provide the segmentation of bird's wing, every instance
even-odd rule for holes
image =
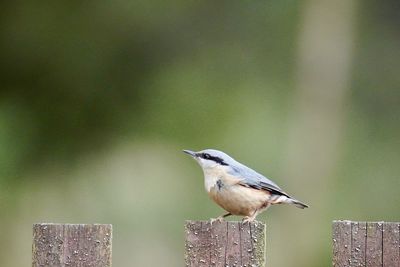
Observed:
[[[262,175],[251,169],[247,167],[242,164],[239,164],[234,167],[230,168],[229,174],[230,174],[240,179],[239,185],[240,184],[247,187],[251,187],[260,190],[266,190],[274,194],[283,195],[289,197],[279,186],[272,181]]]

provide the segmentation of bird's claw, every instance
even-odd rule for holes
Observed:
[[[243,218],[242,221],[243,225],[245,223],[249,223],[249,224],[255,220],[255,217],[249,217],[247,216]]]
[[[216,222],[222,223],[224,221],[223,216],[220,216],[216,218],[212,218],[211,217],[210,222],[211,225]]]

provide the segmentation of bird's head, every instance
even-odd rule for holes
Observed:
[[[188,150],[183,150],[184,153],[188,154],[194,158],[199,164],[202,168],[204,170],[210,169],[219,166],[229,166],[234,160],[229,156],[223,152],[217,150],[211,149],[208,149],[196,152]]]

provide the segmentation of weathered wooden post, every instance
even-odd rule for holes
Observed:
[[[363,222],[341,221],[333,221],[333,267],[351,267],[355,266],[372,267],[400,267],[400,223],[378,222]]]
[[[251,223],[231,222],[214,222],[211,226],[210,221],[187,221],[185,227],[186,231],[185,262],[187,267],[204,267],[208,266],[217,267],[235,266],[258,267],[265,267],[265,250],[266,238],[265,229],[266,227],[264,223],[256,221]]]
[[[108,224],[54,224],[42,223],[42,224],[33,224],[32,267],[39,267],[47,266],[56,267],[107,267],[111,266],[112,236],[112,225]]]

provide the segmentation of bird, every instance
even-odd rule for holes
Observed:
[[[194,158],[202,168],[204,175],[204,186],[210,198],[228,212],[214,219],[211,219],[211,223],[216,221],[221,222],[230,215],[243,216],[242,223],[253,222],[259,214],[265,211],[273,204],[292,204],[301,209],[308,208],[309,206],[290,196],[280,188],[277,184],[250,168],[240,163],[225,153],[221,151],[213,149],[207,149],[196,152],[189,150],[182,151]]]

